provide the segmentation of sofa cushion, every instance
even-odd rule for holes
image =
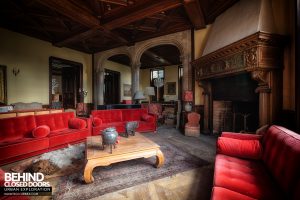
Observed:
[[[214,179],[214,186],[222,187],[242,194],[253,198],[260,199],[284,199],[282,194],[279,192],[281,191],[270,176],[267,170],[264,166],[262,161],[242,159],[220,154],[219,153],[216,157]]]
[[[244,140],[258,140],[262,139],[262,135],[248,134],[242,133],[226,132],[222,132],[221,137],[225,137],[230,138]]]
[[[100,126],[102,124],[102,120],[100,118],[96,117],[94,117],[93,120],[93,126]]]
[[[123,117],[123,121],[140,121],[143,114],[147,114],[147,109],[124,109],[123,111],[122,109]]]
[[[0,119],[0,142],[11,141],[12,141],[26,137],[31,137],[31,133],[34,128],[36,127],[34,116],[24,116],[22,117],[18,117],[10,118]]]
[[[51,131],[48,137],[49,137],[49,147],[52,148],[58,146],[63,145],[81,140],[85,139],[88,135],[89,137],[89,131],[86,129],[79,130],[77,129],[65,129],[61,130]]]
[[[9,158],[18,156],[41,150],[46,149],[49,147],[49,141],[48,137],[43,137],[45,138],[24,138],[13,141],[7,142],[0,142],[0,147],[1,157],[0,159],[2,160]]]
[[[123,120],[122,115],[122,111],[118,109],[113,109],[115,110],[94,110],[92,111],[92,115],[93,117],[97,117],[101,119],[103,123],[120,122],[124,121]]]
[[[261,159],[262,155],[262,148],[259,140],[242,140],[230,138],[223,137],[219,137],[217,143],[217,153],[219,153],[231,156],[242,158],[257,159]]]
[[[74,129],[82,129],[86,128],[86,121],[82,119],[76,118],[71,118],[70,120],[69,118],[68,126],[69,124],[69,128]]]
[[[255,200],[255,198],[252,198],[250,197],[228,189],[220,187],[213,187],[212,193],[212,197],[211,200]]]
[[[32,136],[36,138],[47,137],[45,136],[49,135],[50,131],[50,128],[46,125],[42,125],[37,127],[32,131]]]
[[[37,126],[44,125],[45,125],[49,126],[51,131],[53,131],[68,128],[68,122],[70,118],[74,118],[74,116],[75,116],[73,112],[66,112],[62,113],[58,113],[42,115],[36,115],[35,117]]]
[[[146,121],[147,121],[152,117],[150,115],[146,114],[142,114],[141,116],[141,120]]]
[[[262,143],[263,143],[264,149],[263,160],[270,173],[272,174],[281,187],[285,192],[285,193],[290,195],[294,194],[296,190],[296,186],[299,185],[300,170],[300,135],[285,128],[278,126],[272,125],[264,135]]]

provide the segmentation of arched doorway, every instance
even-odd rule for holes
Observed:
[[[169,101],[175,101],[181,99],[182,84],[182,74],[181,72],[182,66],[180,58],[180,51],[175,45],[167,44],[160,45],[154,46],[145,50],[141,56],[140,63],[140,90],[145,91],[146,87],[155,87],[155,95],[151,96],[149,100],[158,102]]]

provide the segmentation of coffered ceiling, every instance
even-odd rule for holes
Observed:
[[[0,0],[0,26],[11,30],[51,42],[54,45],[60,47],[66,47],[88,53],[93,53],[125,45],[130,46],[136,42],[159,36],[181,31],[194,28],[199,29],[203,28],[207,24],[212,22],[221,13],[238,0]]]

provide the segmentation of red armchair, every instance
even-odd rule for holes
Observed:
[[[199,114],[195,112],[192,112],[187,115],[188,121],[185,125],[185,135],[188,136],[196,136],[194,137],[200,136],[200,123],[199,125],[200,118],[200,114]]]

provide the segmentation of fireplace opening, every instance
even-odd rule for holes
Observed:
[[[242,132],[254,132],[258,128],[259,120],[259,97],[255,90],[258,86],[256,82],[251,79],[250,73],[246,73],[237,75],[223,78],[215,79],[211,81],[212,85],[212,101],[213,113],[212,118],[213,126],[213,133],[219,134],[223,131]]]

